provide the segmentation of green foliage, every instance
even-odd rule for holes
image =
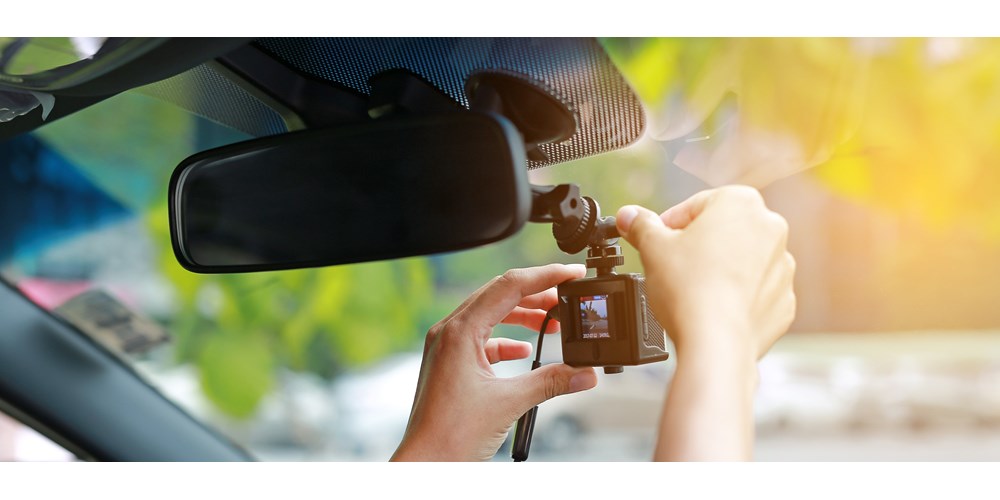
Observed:
[[[269,391],[273,384],[274,357],[268,345],[266,336],[252,331],[246,332],[224,331],[206,338],[196,360],[199,369],[201,385],[205,395],[226,412],[235,417],[248,417],[252,415],[263,395]]]
[[[760,162],[748,164],[747,170],[775,169],[758,187],[804,169],[836,194],[945,231],[959,221],[973,233],[1000,242],[1000,205],[993,189],[1000,183],[1000,171],[994,167],[1000,159],[1000,63],[996,56],[1000,41],[993,39],[718,38],[714,39],[606,39],[602,44],[647,105],[653,138],[670,141],[678,135],[685,115],[702,120],[728,95],[734,96],[739,107],[741,142],[734,140],[731,146],[742,148],[734,160],[757,154]],[[802,156],[789,170],[778,167],[781,157],[765,139],[777,137],[788,139]],[[714,177],[731,182],[762,178],[750,174]],[[695,173],[711,179],[711,167]]]
[[[419,258],[314,269],[226,275],[197,275],[182,269],[168,250],[161,257],[162,271],[175,286],[179,307],[173,323],[178,361],[198,364],[204,393],[225,412],[238,417],[251,415],[259,400],[271,389],[275,368],[284,367],[330,377],[346,369],[367,365],[392,353],[415,348],[431,320],[423,315],[433,296],[433,279],[427,260]],[[169,248],[167,213],[164,206],[150,214],[149,224],[164,248]]]
[[[11,75],[30,75],[46,71],[76,62],[81,59],[76,54],[70,38],[64,37],[32,37],[29,43],[20,49],[13,58],[5,63],[4,72]],[[14,37],[0,37],[0,49],[5,49],[20,38]]]
[[[414,259],[317,269],[232,275],[198,275],[182,269],[171,252],[166,201],[167,182],[175,165],[196,150],[198,122],[192,115],[170,104],[129,92],[41,129],[41,137],[71,160],[101,187],[144,217],[159,254],[159,269],[174,290],[176,308],[169,320],[177,363],[192,363],[198,368],[203,392],[218,408],[235,417],[250,417],[263,397],[273,388],[277,370],[290,369],[331,377],[347,369],[365,366],[390,354],[419,346],[421,335],[436,320],[428,315],[434,292],[433,274],[427,259]]]

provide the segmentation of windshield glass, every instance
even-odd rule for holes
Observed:
[[[533,184],[574,183],[611,213],[624,204],[641,204],[659,212],[707,187],[740,182],[761,188],[768,205],[790,222],[789,250],[797,259],[798,314],[791,330],[762,362],[757,404],[758,459],[1000,459],[1000,398],[991,389],[1000,378],[1000,313],[995,305],[1000,288],[1000,170],[994,167],[1000,154],[1000,65],[997,40],[896,39],[615,39],[601,43],[648,108],[647,135],[627,149],[529,172]],[[101,290],[163,328],[170,340],[129,349],[136,367],[169,397],[267,460],[386,460],[402,437],[413,398],[425,332],[482,284],[509,268],[584,260],[558,251],[548,225],[530,224],[507,241],[452,254],[317,269],[233,275],[195,275],[181,268],[171,251],[167,212],[167,183],[174,167],[190,154],[252,137],[137,91],[129,91],[27,135],[0,142],[0,273],[36,302],[52,310],[87,290]],[[596,390],[555,399],[540,406],[531,460],[646,460],[652,455],[654,431],[674,360],[601,376]],[[496,364],[498,376],[513,376],[531,369],[529,360]],[[543,350],[542,363],[561,361],[559,339],[549,336]],[[534,341],[537,332],[501,325],[494,334]],[[642,272],[637,254],[625,245],[625,272]],[[496,459],[510,460],[507,444]]]
[[[107,38],[79,37],[17,38],[11,37],[0,37],[0,70],[8,76],[22,76],[31,75],[67,65],[93,57],[106,42]]]

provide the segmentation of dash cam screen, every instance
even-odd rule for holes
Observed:
[[[581,321],[581,334],[583,339],[594,339],[611,338],[608,317],[608,295],[595,295],[593,296],[583,296],[579,298],[580,313]]]

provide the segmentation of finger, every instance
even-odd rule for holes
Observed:
[[[553,287],[544,291],[524,297],[518,305],[523,308],[548,310],[557,305],[558,299],[557,289]]]
[[[449,314],[438,323],[442,324],[446,323],[456,316],[463,312],[468,306],[470,304],[476,300],[481,294],[493,281],[492,280],[476,290],[471,294],[458,306]]]
[[[507,387],[512,393],[515,414],[520,415],[535,406],[554,397],[590,389],[597,385],[597,376],[593,368],[589,367],[575,368],[561,363],[545,365],[525,374],[512,378],[506,379]]]
[[[501,321],[505,324],[522,326],[536,332],[539,331],[546,315],[545,311],[537,309],[528,309],[520,307],[514,307],[516,308]],[[546,328],[546,333],[551,333],[558,332],[560,326],[558,321],[554,319],[549,321],[549,323]]]
[[[491,338],[485,343],[484,352],[490,364],[494,364],[501,361],[523,359],[531,355],[532,351],[532,344],[526,342],[505,338]]]
[[[619,232],[626,240],[642,254],[654,245],[658,246],[665,235],[669,234],[670,230],[655,213],[643,207],[635,205],[628,205],[620,209],[617,214],[616,221]]]
[[[455,318],[484,328],[473,329],[485,336],[489,336],[489,329],[498,324],[511,313],[525,297],[541,292],[562,282],[583,277],[587,271],[583,265],[550,264],[545,266],[510,270],[487,285]]]
[[[716,194],[716,190],[712,189],[698,192],[682,202],[674,206],[662,213],[660,217],[663,223],[667,226],[674,229],[684,229],[700,215]]]

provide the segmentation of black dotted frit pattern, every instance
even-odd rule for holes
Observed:
[[[589,38],[264,38],[257,41],[257,45],[288,65],[308,75],[340,84],[366,95],[370,93],[368,78],[385,70],[397,68],[407,69],[423,77],[462,105],[468,107],[464,86],[468,76],[477,70],[500,69],[528,75],[545,83],[565,101],[571,103],[578,125],[577,134],[562,143],[544,145],[540,148],[550,159],[539,162],[529,161],[529,169],[576,159],[622,148],[638,139],[644,128],[644,112],[637,97],[595,39]]]
[[[287,131],[286,124],[278,113],[258,99],[207,65],[203,64],[190,70],[165,80],[141,87],[139,91],[175,104],[194,113],[216,122],[221,123],[256,137],[278,134]]]

